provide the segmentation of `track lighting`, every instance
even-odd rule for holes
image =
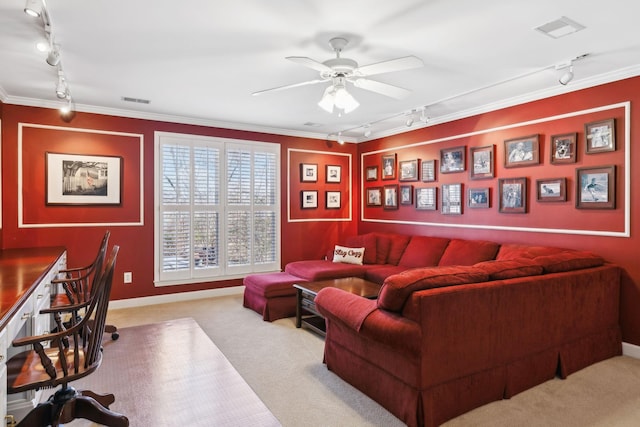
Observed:
[[[371,125],[369,124],[365,124],[363,128],[364,128],[364,133],[363,133],[365,137],[369,137],[371,134]]]
[[[564,73],[563,73],[559,79],[559,83],[563,85],[567,85],[573,78],[574,77],[573,70],[573,65],[570,65],[568,70]]]
[[[421,109],[420,120],[421,122],[425,124],[427,123],[429,119],[427,115],[426,114],[426,107],[424,107]]]
[[[66,99],[68,95],[68,89],[64,75],[62,69],[58,69],[58,82],[56,86],[56,96],[60,99]]]
[[[340,132],[339,131],[337,140],[338,144],[343,145],[344,145],[345,142],[343,137],[342,136],[342,132]]]
[[[60,62],[60,53],[59,49],[57,45],[51,44],[51,48],[47,56],[46,61],[49,65],[53,66],[57,66]]]
[[[41,0],[26,0],[24,11],[26,14],[35,18],[40,17],[42,13],[42,5]]]

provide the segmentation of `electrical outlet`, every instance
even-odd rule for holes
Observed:
[[[124,283],[132,283],[132,272],[125,272],[124,275]]]

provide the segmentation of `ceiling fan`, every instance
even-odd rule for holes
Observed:
[[[333,112],[334,106],[348,114],[360,105],[347,90],[347,83],[351,83],[356,87],[397,99],[401,99],[407,96],[412,92],[404,88],[366,78],[374,75],[417,68],[424,66],[423,60],[415,56],[407,56],[362,66],[359,66],[355,60],[341,57],[341,53],[348,43],[348,39],[341,37],[331,38],[329,42],[337,57],[322,62],[306,57],[292,56],[287,59],[320,72],[320,78],[308,81],[273,88],[255,92],[251,95],[259,95],[269,92],[273,92],[303,86],[327,82],[332,82],[326,89],[318,105],[329,113]]]

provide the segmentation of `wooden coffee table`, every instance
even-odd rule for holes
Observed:
[[[316,309],[315,298],[320,290],[329,287],[335,287],[368,299],[376,299],[379,293],[381,286],[373,282],[368,281],[364,279],[355,277],[344,278],[310,282],[303,282],[293,285],[297,292],[296,315],[296,327],[300,329],[303,325],[316,332],[322,335],[326,335],[326,327],[325,320]],[[302,314],[307,311],[310,314]]]

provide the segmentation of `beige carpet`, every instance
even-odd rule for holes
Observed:
[[[294,319],[283,319],[272,323],[264,322],[258,314],[242,307],[241,294],[200,300],[109,311],[108,322],[121,328],[131,326],[187,317],[193,317],[270,410],[285,427],[311,426],[403,426],[401,422],[383,408],[327,370],[322,363],[323,339],[305,329],[295,329]],[[613,426],[628,427],[640,425],[640,360],[627,357],[617,357],[592,366],[572,375],[566,380],[553,380],[506,400],[484,406],[446,423],[446,427],[477,426],[516,426],[609,427]],[[100,369],[94,376],[107,378],[115,373]],[[118,390],[94,390],[103,392],[108,391],[116,393],[116,402],[111,408],[119,411]],[[69,425],[80,426],[91,424],[75,421]],[[107,346],[104,358],[109,358]],[[178,419],[174,425],[184,425]]]

